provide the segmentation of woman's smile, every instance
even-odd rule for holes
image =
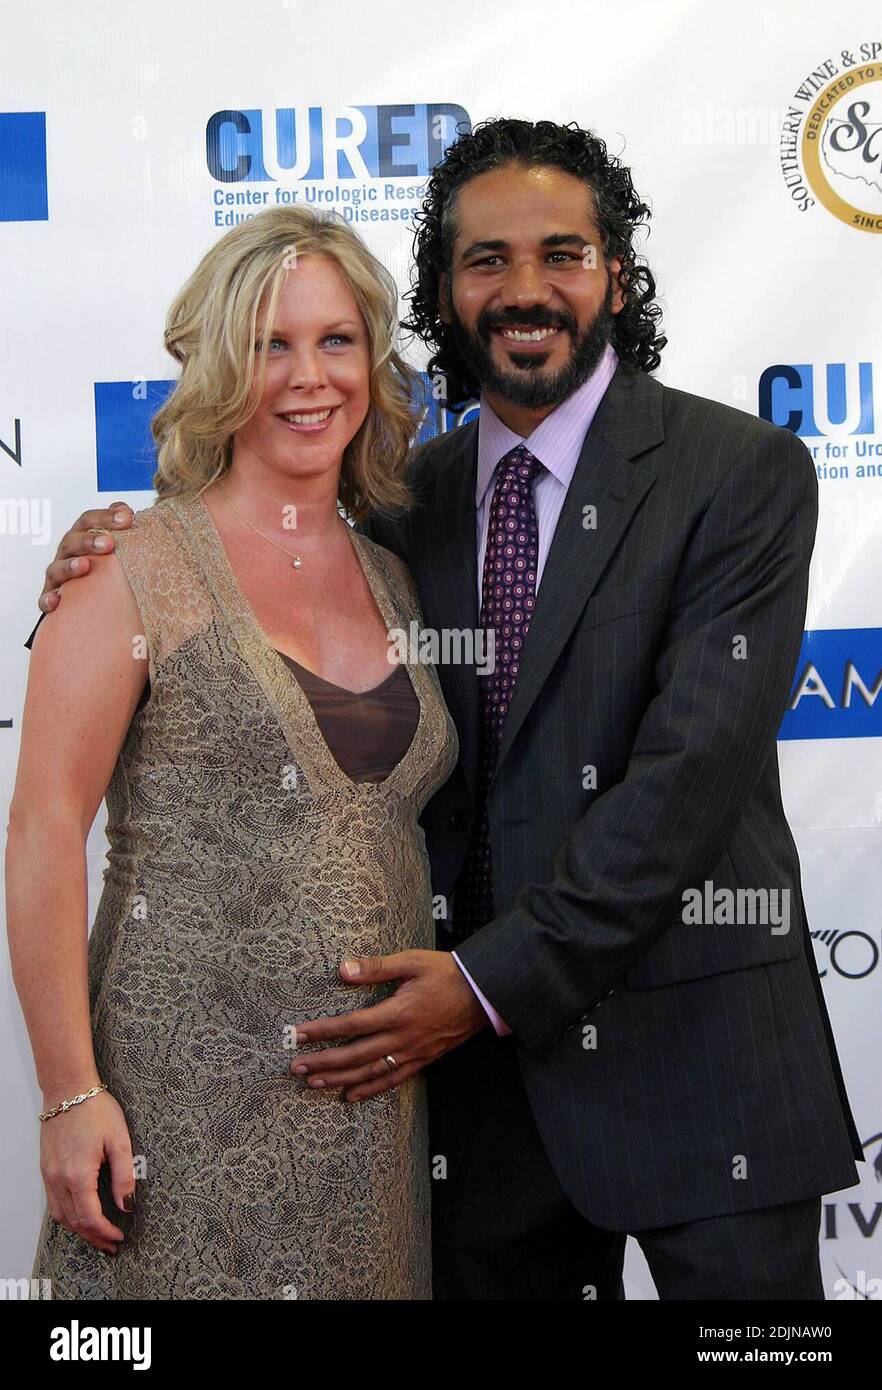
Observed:
[[[323,432],[328,428],[339,406],[335,406],[309,410],[302,410],[280,413],[276,416],[287,429],[297,432],[310,434]]]

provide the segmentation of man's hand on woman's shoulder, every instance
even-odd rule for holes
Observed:
[[[69,580],[81,577],[89,572],[91,564],[90,556],[111,553],[114,547],[113,537],[102,534],[97,528],[122,530],[131,526],[134,516],[132,508],[124,502],[116,501],[107,508],[89,510],[83,513],[61,539],[54,559],[46,569],[43,592],[38,599],[38,605],[43,613],[51,613],[59,604],[61,586]]]

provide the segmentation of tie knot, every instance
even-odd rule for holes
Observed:
[[[498,467],[498,477],[504,477],[508,479],[517,478],[532,483],[539,471],[543,468],[543,464],[522,444],[514,448],[500,460]]]

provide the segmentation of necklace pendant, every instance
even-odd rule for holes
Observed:
[[[297,555],[292,558],[292,566],[296,569],[301,568],[302,564],[302,560],[301,556]]]

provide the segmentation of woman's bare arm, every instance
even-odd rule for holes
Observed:
[[[87,975],[87,920],[86,841],[147,678],[138,608],[118,559],[114,557],[75,586],[62,610],[47,617],[34,641],[22,725],[20,756],[9,816],[6,859],[7,924],[13,975],[28,1029],[45,1109],[94,1085],[98,1080],[91,1036]],[[43,1124],[44,1132],[103,1102],[100,1097]]]

